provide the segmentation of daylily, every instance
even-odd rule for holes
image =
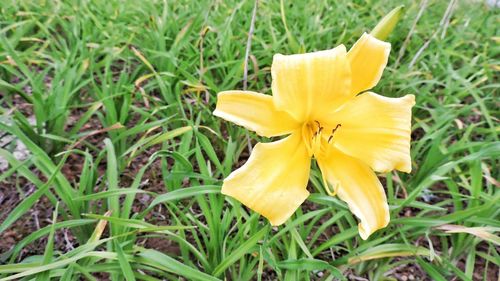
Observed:
[[[311,159],[315,158],[321,171],[326,191],[332,195],[337,194],[360,220],[358,228],[361,238],[366,239],[375,231],[386,226],[389,221],[389,210],[385,192],[375,172],[388,172],[394,169],[409,173],[411,169],[410,149],[411,109],[414,104],[414,95],[409,95],[399,98],[389,98],[367,91],[377,84],[387,63],[391,45],[365,33],[347,53],[344,45],[328,50],[296,55],[274,55],[271,69],[272,77],[272,96],[250,91],[227,91],[219,93],[215,115],[251,130],[264,137],[288,136],[278,141],[256,144],[247,162],[224,180],[222,193],[235,198],[251,209],[266,217],[272,225],[282,225],[308,197],[307,184],[309,178]]]

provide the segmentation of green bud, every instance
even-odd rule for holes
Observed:
[[[404,12],[404,5],[402,5],[395,8],[386,15],[376,26],[371,32],[370,34],[380,40],[385,40],[390,34],[403,14]]]

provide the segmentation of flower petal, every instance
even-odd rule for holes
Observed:
[[[310,166],[310,158],[298,132],[291,135],[281,140],[270,143],[260,143],[255,146],[251,155],[245,165],[232,173],[225,179],[222,188],[222,193],[233,197],[251,209],[259,213],[268,219],[272,225],[279,225],[285,222],[305,200],[309,194],[306,188],[309,176]]]
[[[335,133],[333,138],[335,147],[347,154],[361,160],[370,166],[377,172],[386,172],[396,169],[407,173],[411,172],[410,142],[411,140],[411,108],[415,103],[415,99],[413,95],[408,95],[401,98],[390,98],[368,92],[356,97],[342,108],[330,116],[327,120],[335,121],[330,125],[341,124],[341,126]]]
[[[387,63],[391,47],[391,44],[377,39],[370,34],[364,33],[348,52],[347,57],[350,63],[352,78],[351,93],[353,96],[361,92],[372,88],[377,84],[381,77],[384,69]]]
[[[287,55],[276,54],[273,59],[272,70],[272,88],[274,101],[278,109],[285,110],[296,119],[300,121],[305,121],[312,118],[311,114],[319,114],[324,111],[339,106],[349,97],[350,89],[350,70],[346,55],[346,51],[345,46],[341,45],[333,49],[305,54]]]
[[[360,220],[358,227],[361,238],[365,240],[374,232],[379,229],[386,227],[390,219],[388,206],[385,192],[379,180],[369,166],[354,158],[346,155],[332,147],[327,157],[319,158],[318,162],[324,177],[335,189],[339,198],[347,203],[352,213],[357,216]]]
[[[216,109],[213,114],[217,116],[253,131],[262,136],[269,137],[282,135],[290,133],[300,125],[287,112],[276,110],[271,96],[249,91],[225,91],[218,94]]]

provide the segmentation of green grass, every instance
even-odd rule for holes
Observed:
[[[498,117],[500,46],[499,11],[477,1],[457,1],[448,20],[442,19],[449,4],[444,1],[424,1],[426,6],[406,0],[405,15],[389,38],[393,51],[382,79],[374,91],[387,96],[415,95],[417,102],[413,112],[412,174],[394,172],[383,175],[391,211],[391,224],[364,241],[358,236],[356,219],[339,199],[326,195],[318,169],[312,171],[309,189],[313,194],[284,226],[272,229],[266,221],[236,201],[220,194],[221,180],[248,157],[246,130],[212,116],[218,91],[243,88],[243,62],[253,6],[253,1],[87,1],[12,1],[3,2],[0,8],[0,136],[6,134],[24,142],[31,155],[25,160],[17,160],[12,153],[15,141],[0,149],[0,155],[11,164],[0,176],[0,185],[22,181],[35,186],[35,191],[24,197],[0,222],[0,233],[6,232],[44,196],[49,200],[54,212],[52,223],[24,237],[9,251],[0,254],[0,280],[60,280],[99,279],[99,272],[108,273],[112,280],[332,280],[360,276],[373,280],[394,280],[405,265],[421,269],[421,279],[444,280],[489,280],[499,273],[500,196],[498,190],[500,149]],[[363,32],[371,30],[384,15],[401,2],[391,1],[281,1],[260,1],[249,62],[248,89],[270,94],[270,69],[273,53],[287,54],[331,48],[341,43],[351,46]],[[75,249],[62,251],[55,246],[55,234],[65,228],[75,236]],[[47,237],[44,253],[19,260],[21,250],[41,237]],[[179,246],[177,255],[145,247],[144,239],[156,239]],[[63,172],[70,156],[78,157],[81,170],[73,180]],[[138,194],[147,194],[153,201],[139,212],[134,208]],[[250,132],[251,142],[266,141]],[[22,102],[28,110],[15,110]],[[461,226],[451,233],[449,224]],[[411,29],[420,11],[421,17]]]

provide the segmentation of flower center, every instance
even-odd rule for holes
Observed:
[[[310,156],[317,158],[327,154],[328,150],[333,142],[334,137],[334,133],[341,127],[341,124],[337,124],[334,128],[330,129],[325,129],[318,120],[313,121],[304,123],[302,127],[302,135],[304,143],[305,143]]]

